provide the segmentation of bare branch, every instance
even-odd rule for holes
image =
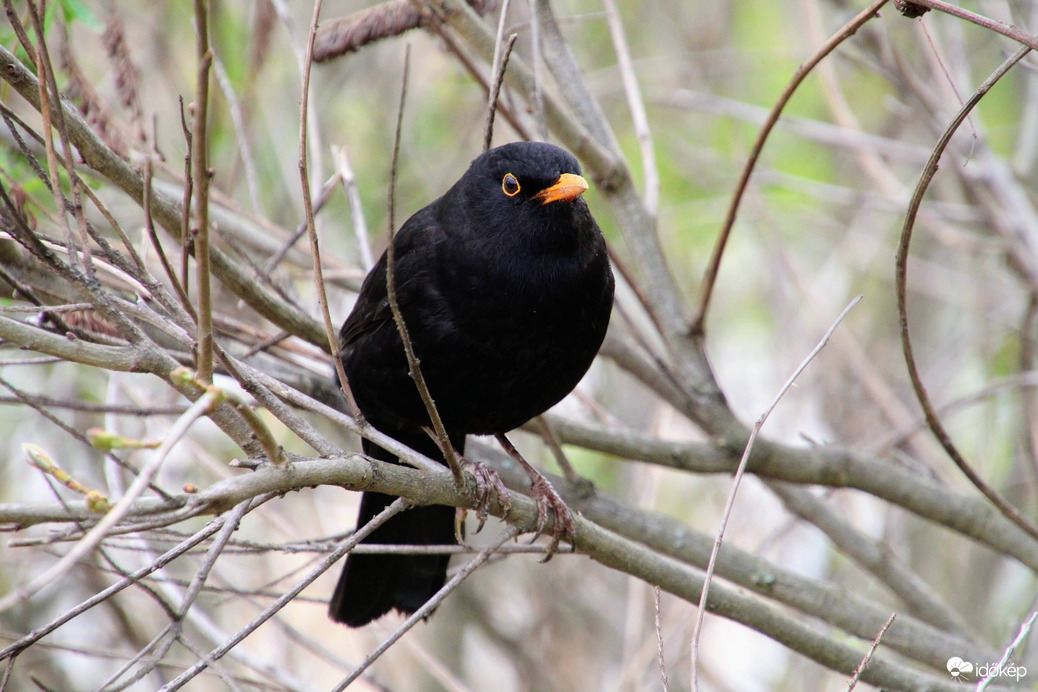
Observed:
[[[192,185],[194,191],[196,216],[198,224],[194,247],[197,264],[198,293],[197,324],[197,367],[199,379],[211,384],[213,375],[213,338],[210,255],[209,187],[210,181],[208,123],[209,77],[213,56],[209,46],[208,19],[208,0],[194,0],[194,7],[196,28],[197,80],[191,131]]]

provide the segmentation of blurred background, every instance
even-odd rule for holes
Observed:
[[[762,437],[795,450],[841,449],[919,478],[936,492],[985,502],[927,432],[900,350],[894,259],[909,199],[937,139],[964,102],[1017,45],[987,29],[936,12],[908,20],[889,5],[807,76],[772,132],[745,193],[706,320],[705,352],[730,410],[749,427],[854,296],[864,297],[763,426]],[[921,375],[956,444],[981,476],[1031,518],[1038,503],[1038,417],[1034,391],[1038,253],[1035,164],[1038,153],[1038,63],[1029,55],[986,95],[957,133],[919,210],[908,267],[908,314]],[[741,172],[770,109],[801,64],[866,5],[835,0],[616,3],[645,112],[660,186],[656,234],[689,316]],[[494,558],[375,663],[353,689],[426,690],[661,690],[652,585],[580,555],[511,554]],[[412,50],[396,191],[398,223],[445,191],[481,150],[487,94],[447,39],[419,28],[312,66],[310,94],[311,185],[317,190],[337,173],[337,152],[346,151],[359,195],[362,227],[338,184],[316,214],[334,324],[346,318],[369,259],[385,247],[388,180],[406,43]],[[319,486],[276,498],[245,517],[183,626],[196,651],[179,641],[138,681],[133,657],[170,624],[161,599],[176,603],[203,555],[194,552],[68,623],[21,653],[0,677],[8,690],[157,689],[235,633],[307,571],[354,525],[359,493]],[[263,266],[304,219],[298,167],[301,64],[313,7],[307,3],[219,1],[211,6],[210,152],[216,241],[237,260]],[[195,99],[195,18],[190,4],[63,0],[47,4],[47,39],[60,87],[108,142],[130,142],[122,154],[139,169],[146,154],[156,162],[155,187],[179,198],[186,145],[178,99]],[[18,504],[81,500],[26,463],[21,444],[37,443],[82,484],[117,499],[133,477],[62,429],[103,428],[140,440],[162,440],[187,400],[157,378],[56,360],[8,341],[0,345],[0,503]],[[807,481],[799,487],[911,575],[970,640],[1000,654],[1036,606],[1035,541],[1028,543],[1032,565],[870,492]],[[338,565],[185,689],[331,689],[403,620],[395,615],[357,632],[334,625],[324,615]],[[795,515],[763,478],[750,473],[741,486],[724,540],[780,569],[836,588],[892,613],[906,611],[877,566],[866,569],[813,523]],[[567,455],[600,492],[628,507],[658,513],[707,536],[715,536],[732,482],[729,473],[693,473],[567,440]],[[853,670],[834,671],[731,619],[707,614],[701,642],[700,683],[703,690],[844,690]],[[619,361],[613,350],[553,414],[591,429],[681,445],[719,441]],[[58,583],[0,615],[0,649],[56,617],[204,526],[205,516],[163,528],[111,537]],[[550,8],[640,192],[648,177],[605,6],[596,0],[557,0]],[[171,493],[246,473],[227,464],[245,452],[204,419],[175,449],[155,480]],[[0,594],[11,592],[54,563],[69,545],[53,539],[67,526],[42,524],[5,534],[0,544]],[[694,604],[664,592],[659,615],[666,670],[673,689],[687,689]],[[52,199],[5,128],[0,160],[4,185],[23,189],[40,232],[58,238]],[[319,316],[305,237],[271,275],[311,316]],[[594,182],[586,197],[617,257],[644,279],[622,215]],[[109,181],[83,173],[151,264],[140,206]],[[219,325],[243,344],[277,332],[218,284]],[[613,318],[618,340],[642,331],[666,361],[671,344],[658,335],[625,282],[622,293],[632,320]],[[513,60],[536,63],[530,3],[514,1],[504,21],[518,36]],[[315,346],[294,338],[280,360],[317,379],[331,380],[331,367]],[[984,1],[969,9],[1027,30],[1038,26],[1034,3]],[[502,91],[501,105],[535,133],[537,113],[511,84]],[[528,458],[557,473],[551,452],[533,433],[514,437]],[[359,450],[359,439],[315,415],[307,417],[321,432],[346,449]],[[5,83],[2,104],[39,129],[39,115]],[[263,415],[286,450],[307,456],[314,452],[270,415]],[[321,23],[373,7],[365,2],[328,1]],[[3,315],[24,321],[26,300],[4,287]],[[1014,659],[1037,666],[1021,688],[1034,689],[1038,659],[1026,639]],[[949,674],[903,654],[892,659],[953,683]],[[483,75],[487,64],[452,29],[447,32]],[[499,114],[494,144],[523,136]],[[12,25],[3,23],[0,42],[24,61]],[[501,3],[481,5],[485,26],[496,31]],[[557,95],[566,86],[541,62],[546,92]],[[472,542],[483,545],[504,529],[493,520]],[[133,73],[139,114],[121,98]],[[818,617],[786,604],[783,611],[814,627]],[[123,452],[127,462],[143,464],[148,450]]]

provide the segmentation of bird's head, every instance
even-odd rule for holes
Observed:
[[[544,142],[516,142],[491,149],[476,158],[446,199],[457,196],[464,199],[464,206],[471,214],[472,226],[484,239],[508,237],[513,240],[558,249],[580,243],[582,233],[598,232],[587,206],[581,196],[588,188],[577,159],[559,147]]]

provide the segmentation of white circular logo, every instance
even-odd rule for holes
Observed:
[[[952,677],[958,678],[973,672],[974,668],[973,664],[958,657],[952,657],[947,662],[946,667]]]

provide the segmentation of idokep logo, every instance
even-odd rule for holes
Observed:
[[[953,678],[969,679],[969,674],[973,673],[974,668],[973,664],[958,657],[951,657],[946,664],[947,669]]]
[[[1023,666],[1018,666],[1011,663],[1001,666],[997,663],[989,664],[976,664],[966,661],[959,657],[952,657],[947,662],[946,666],[949,673],[953,678],[964,681],[981,680],[988,678],[1011,678],[1018,682],[1027,675],[1027,669]]]

